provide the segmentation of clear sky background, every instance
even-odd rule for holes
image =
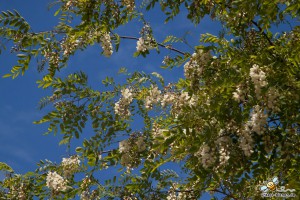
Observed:
[[[0,78],[0,162],[5,162],[11,166],[17,173],[24,173],[28,171],[37,169],[36,163],[40,160],[48,159],[52,161],[61,162],[62,158],[67,156],[66,147],[58,145],[63,135],[52,136],[54,135],[43,136],[47,129],[47,124],[39,125],[34,125],[33,121],[40,119],[49,109],[40,110],[37,108],[39,100],[46,95],[51,95],[51,90],[46,90],[38,89],[36,81],[43,76],[37,72],[36,68],[37,64],[33,61],[25,76],[13,80],[9,78]],[[142,57],[136,58],[132,56],[136,49],[136,41],[130,40],[121,40],[119,52],[113,54],[112,58],[106,58],[100,55],[102,49],[98,44],[83,51],[79,51],[71,59],[67,69],[62,70],[60,75],[63,76],[75,71],[84,70],[89,76],[89,82],[94,89],[104,89],[100,82],[107,76],[117,77],[116,80],[123,81],[124,77],[116,74],[121,67],[125,67],[132,71],[142,71],[149,73],[156,71],[163,75],[167,82],[174,81],[183,76],[183,67],[175,68],[172,70],[164,70],[160,68],[164,56],[168,55],[175,56],[176,54],[165,49],[161,49],[161,53],[158,55],[154,49],[146,59]],[[150,24],[153,30],[156,40],[160,42],[164,40],[166,36],[171,35],[181,37],[188,32],[187,38],[191,46],[199,45],[200,34],[208,32],[214,34],[218,33],[220,26],[217,22],[213,22],[206,18],[200,25],[196,26],[186,19],[186,11],[184,10],[172,21],[167,24],[164,24],[165,17],[158,8],[145,13],[145,18]],[[34,31],[41,31],[50,30],[58,23],[58,17],[54,17],[55,7],[49,11],[47,7],[51,0],[1,0],[0,5],[0,11],[16,9],[29,23]],[[16,55],[9,53],[9,49],[0,55],[0,77],[9,72],[11,67],[16,64]],[[139,32],[143,26],[142,22],[135,20],[129,24],[119,28],[114,32],[123,35],[139,37]],[[191,48],[186,45],[174,44],[174,47],[186,52],[194,52]],[[91,134],[92,129],[86,128],[82,137],[90,137],[85,134]],[[133,126],[133,130],[141,128],[137,123]],[[81,145],[79,140],[72,145],[75,147]]]

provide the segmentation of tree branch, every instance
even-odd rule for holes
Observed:
[[[258,24],[258,23],[253,20],[251,20],[252,24],[254,24],[259,30],[262,34],[267,40],[271,46],[274,46],[274,44],[271,40],[263,30]]]
[[[217,189],[214,189],[209,191],[216,192],[226,195],[226,196],[231,198],[235,200],[238,200],[238,198],[237,198],[231,194],[227,194],[226,192],[221,191]]]
[[[185,55],[185,53],[168,45],[160,44],[162,43],[157,43],[158,45],[167,49],[169,49],[176,52],[181,54],[184,55]],[[127,36],[120,36],[120,38],[126,39],[137,40],[138,42],[139,38],[135,37]]]

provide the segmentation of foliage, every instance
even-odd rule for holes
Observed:
[[[299,21],[300,4],[296,0],[201,0],[195,1],[183,0],[145,0],[139,5],[129,0],[116,1],[100,0],[61,0],[56,2],[59,7],[55,14],[59,19],[58,25],[51,30],[42,32],[33,32],[28,23],[17,11],[4,11],[0,16],[0,39],[12,43],[11,52],[16,53],[18,65],[12,67],[11,72],[3,76],[15,78],[20,74],[24,74],[32,62],[32,57],[38,57],[37,69],[45,74],[37,82],[39,87],[53,89],[53,95],[41,99],[40,108],[52,105],[52,110],[36,123],[49,123],[48,133],[59,133],[63,135],[60,144],[66,144],[68,148],[74,138],[82,138],[82,146],[76,148],[73,156],[58,164],[41,160],[37,170],[23,175],[15,174],[11,167],[0,162],[0,169],[6,172],[7,176],[0,184],[0,199],[32,199],[36,197],[40,199],[72,199],[79,195],[81,199],[197,199],[207,191],[215,198],[238,199],[261,198],[260,186],[267,180],[275,176],[280,177],[280,185],[296,190],[295,195],[300,195],[299,163],[300,163],[299,113],[300,75],[300,27],[296,25]],[[88,47],[100,43],[103,49],[103,55],[108,57],[119,48],[120,40],[137,40],[137,51],[134,56],[148,56],[153,48],[159,52],[163,47],[178,54],[174,57],[166,56],[162,68],[171,69],[176,66],[184,68],[184,77],[175,82],[166,84],[163,76],[157,73],[147,74],[141,72],[129,73],[123,68],[119,71],[128,77],[125,84],[117,84],[113,78],[107,78],[102,82],[108,90],[99,92],[88,85],[88,76],[82,71],[61,78],[58,73],[61,69],[68,66],[68,60],[79,50],[84,50]],[[200,36],[198,45],[194,44],[194,52],[186,53],[173,47],[171,43],[186,42],[185,39],[170,35],[160,43],[154,39],[152,28],[146,22],[140,38],[118,35],[117,28],[136,18],[144,21],[143,14],[151,10],[158,5],[166,16],[165,21],[174,20],[181,9],[187,9],[187,18],[198,27],[204,17],[209,16],[214,20],[221,22],[223,28],[218,36],[207,33]],[[120,169],[117,177],[101,182],[96,173],[109,168]],[[135,130],[131,123],[138,118],[143,119],[143,130]],[[274,27],[281,29],[283,23],[289,23],[291,28],[277,33],[272,31]],[[84,128],[89,125],[89,121],[94,131],[91,137],[85,136]],[[178,169],[167,169],[168,164],[179,165]]]

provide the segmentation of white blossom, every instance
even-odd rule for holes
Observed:
[[[126,5],[126,7],[129,11],[133,11],[135,8],[135,1],[133,0],[122,0],[122,3],[125,7]]]
[[[251,131],[250,129],[246,124],[243,129],[240,131],[237,132],[240,134],[239,143],[240,148],[243,150],[244,154],[248,157],[253,153],[253,146],[254,148],[253,140],[251,136]]]
[[[250,70],[250,76],[253,83],[254,83],[255,91],[257,98],[261,98],[260,93],[261,95],[261,88],[267,85],[266,77],[265,72],[263,72],[257,64],[254,64]]]
[[[260,106],[258,105],[256,105],[253,110],[251,114],[251,119],[247,124],[251,129],[252,131],[257,133],[258,134],[262,134],[262,133],[264,129],[264,125],[266,124],[268,116],[267,113],[264,112],[264,109],[260,108]]]
[[[125,100],[129,103],[131,103],[133,99],[133,94],[131,89],[125,88],[126,89],[122,89],[121,92],[122,95]]]
[[[101,44],[103,51],[103,53],[106,57],[110,57],[112,55],[113,51],[113,49],[110,36],[109,33],[104,33],[101,38]]]
[[[76,172],[78,170],[80,165],[80,161],[78,157],[77,156],[73,156],[69,158],[63,158],[62,161],[62,166],[64,171],[64,175],[67,176],[69,176]]]
[[[130,145],[129,140],[124,140],[120,142],[119,143],[119,150],[121,153],[125,153],[129,151],[130,149]]]
[[[244,136],[240,137],[239,144],[239,145],[243,151],[246,156],[249,157],[253,152],[253,140],[250,134],[246,135],[245,133]]]
[[[280,111],[279,107],[277,106],[276,105],[278,99],[280,95],[279,94],[278,90],[274,87],[270,87],[267,92],[267,107],[272,110],[276,112],[276,111]]]
[[[224,165],[227,164],[227,160],[228,161],[230,157],[229,154],[230,154],[228,150],[226,148],[222,147],[219,149],[220,158],[219,156],[219,159],[220,165]]]
[[[202,75],[205,64],[211,59],[211,55],[209,52],[205,52],[201,49],[192,54],[191,58],[184,66],[184,76],[188,79],[200,79],[198,78]]]
[[[204,168],[207,168],[213,165],[216,160],[214,149],[209,147],[207,144],[204,144],[200,147],[199,151],[195,153],[195,156],[200,157],[201,161],[202,164]]]
[[[83,191],[80,195],[80,200],[90,200],[91,199],[90,194],[90,192],[88,191]]]
[[[235,92],[233,92],[233,99],[237,101],[238,102],[244,101],[245,99],[244,91],[243,90],[241,86],[239,86],[237,87]]]
[[[129,110],[129,106],[130,104],[133,100],[133,94],[131,90],[127,88],[121,91],[122,96],[119,101],[115,103],[115,107],[114,108],[115,114],[120,116],[123,117],[127,117],[131,115],[130,111]]]
[[[141,136],[140,138],[139,136],[136,142],[138,148],[138,152],[142,152],[142,151],[146,150],[146,144],[143,137]]]
[[[144,40],[141,36],[137,42],[137,44],[136,48],[138,52],[143,52],[147,51],[147,45],[146,45]]]
[[[175,190],[171,187],[168,193],[167,200],[177,200],[177,196]]]
[[[67,189],[67,181],[65,181],[63,177],[58,174],[56,173],[58,172],[48,172],[46,179],[46,183],[47,187],[57,192],[64,191]]]
[[[161,99],[161,106],[164,107],[168,105],[168,104],[172,104],[173,103],[175,99],[175,95],[172,93],[169,92],[165,93]]]
[[[122,154],[120,163],[122,164],[120,165],[126,166],[130,168],[132,165],[132,159],[130,155],[131,154],[126,153],[124,154]]]
[[[146,109],[152,109],[153,105],[154,104],[158,103],[160,101],[161,97],[161,92],[158,88],[157,86],[151,86],[151,89],[149,91],[149,96],[146,97],[145,101],[145,105]]]
[[[138,41],[137,42],[137,47],[136,45],[137,52],[145,52],[145,51],[153,49],[155,47],[150,43],[154,41],[153,40],[150,36],[145,36],[147,37],[142,38],[144,37],[140,37]]]

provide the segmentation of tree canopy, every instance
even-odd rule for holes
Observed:
[[[48,127],[47,134],[61,134],[61,143],[70,149],[71,155],[57,164],[48,160],[39,162],[36,171],[20,175],[4,162],[0,163],[0,169],[8,174],[5,179],[0,181],[0,199],[84,199],[169,199],[200,199],[205,192],[209,192],[213,199],[261,199],[263,193],[274,192],[269,182],[273,183],[289,194],[300,196],[300,115],[299,111],[300,79],[300,2],[295,0],[148,0],[141,1],[127,0],[58,0],[49,5],[58,19],[57,25],[51,30],[35,32],[25,18],[15,10],[2,11],[0,15],[0,43],[2,52],[7,48],[16,56],[17,64],[2,77],[14,79],[26,74],[29,67],[35,67],[42,76],[37,82],[39,87],[51,91],[51,95],[44,98],[39,102],[40,108],[49,107],[49,112],[35,124],[47,123]],[[78,72],[62,75],[60,71],[70,67],[69,60],[91,46],[100,45],[105,58],[117,53],[123,40],[129,40],[137,45],[133,57],[145,57],[145,62],[151,63],[148,56],[165,54],[160,67],[172,74],[176,67],[182,68],[182,77],[173,82],[166,82],[164,77],[155,70],[149,74],[138,70],[130,72],[121,66],[119,73],[126,75],[126,81],[118,83],[114,77],[108,77],[102,82],[106,89],[101,91],[89,85],[89,80],[84,68]],[[206,33],[201,35],[197,44],[189,44],[185,37],[171,33],[162,41],[158,41],[152,28],[145,18],[148,12],[164,12],[164,23],[177,20],[176,16],[184,11],[191,23],[200,28],[202,20],[209,18],[220,23],[219,34]],[[144,24],[139,33],[139,37],[119,34],[118,29],[137,19]],[[109,168],[118,170],[118,175],[103,181],[99,174]],[[193,49],[189,53],[176,47],[179,42]],[[74,140],[80,140],[82,145],[73,150],[70,144]],[[138,120],[143,126],[137,130],[132,124]],[[93,134],[84,131],[87,126],[93,127]]]

